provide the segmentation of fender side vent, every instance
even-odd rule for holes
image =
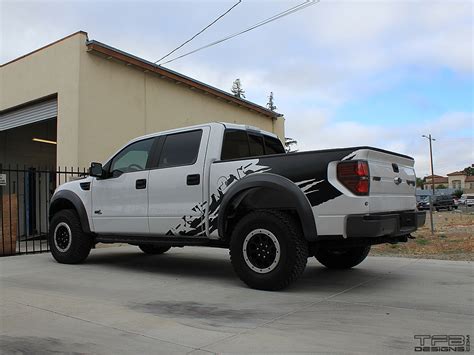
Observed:
[[[80,186],[82,190],[90,190],[90,182],[84,182],[80,183]]]

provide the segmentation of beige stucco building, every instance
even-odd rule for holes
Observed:
[[[441,176],[437,175],[430,175],[425,177],[423,182],[424,188],[428,190],[432,188],[433,183],[434,183],[435,189],[440,188],[447,188],[448,186],[448,178],[446,177]]]
[[[469,176],[463,171],[458,171],[447,174],[449,181],[449,187],[455,189],[460,190],[462,190],[466,193],[473,193],[474,191],[474,176]]]
[[[237,98],[228,93],[96,41],[89,41],[87,33],[78,32],[1,66],[0,71],[0,162],[5,168],[8,164],[24,166],[62,166],[86,168],[91,161],[104,161],[131,138],[153,132],[207,122],[222,121],[246,124],[276,133],[282,140],[284,136],[284,118],[279,114],[251,102]]]

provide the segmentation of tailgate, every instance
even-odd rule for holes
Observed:
[[[371,213],[391,211],[408,210],[414,210],[416,206],[416,199],[415,195],[416,183],[416,178],[414,168],[414,160],[410,158],[387,152],[372,150],[368,150],[367,159],[369,163],[370,177],[369,210]]]

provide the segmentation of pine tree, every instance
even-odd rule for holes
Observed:
[[[233,83],[231,90],[231,91],[233,94],[235,96],[239,98],[245,98],[245,92],[242,87],[241,82],[239,78],[237,78]]]
[[[269,100],[266,106],[267,106],[268,109],[272,111],[276,111],[277,108],[274,103],[274,96],[273,92],[270,92],[270,94],[268,98],[269,98]]]

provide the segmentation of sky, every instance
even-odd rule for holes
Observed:
[[[285,115],[286,136],[297,139],[299,151],[306,150],[368,145],[400,152],[414,157],[418,177],[429,175],[429,144],[423,136],[432,133],[435,174],[442,175],[470,166],[474,161],[474,49],[473,41],[474,2],[453,0],[437,1],[340,1],[322,0],[317,4],[228,41],[168,64],[167,67],[229,92],[234,79],[240,78],[248,100],[265,106],[269,93],[273,90],[277,111]],[[236,1],[78,1],[70,0],[42,1],[0,0],[0,63],[4,63],[79,30],[88,32],[89,39],[94,39],[151,61],[156,60],[196,33],[233,5]],[[175,54],[182,54],[236,32],[304,1],[258,1],[244,0],[226,16]]]

